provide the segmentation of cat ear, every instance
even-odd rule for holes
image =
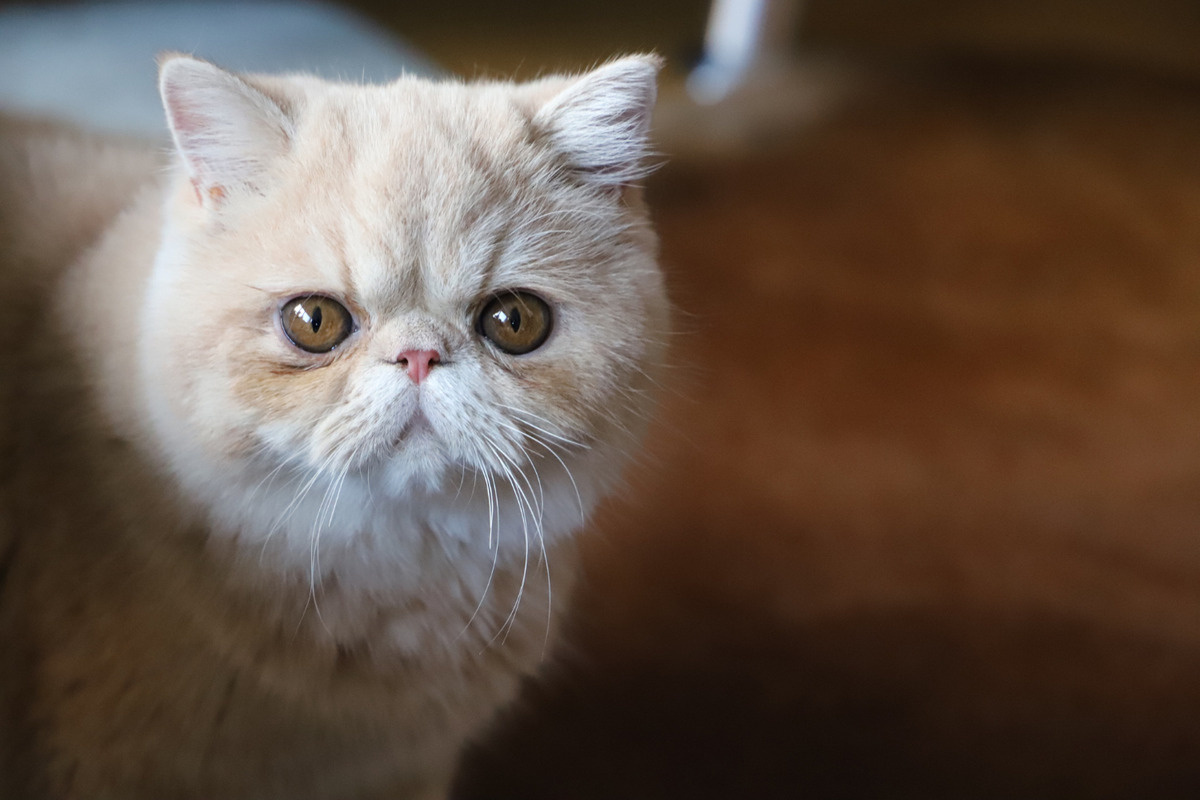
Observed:
[[[202,204],[211,207],[217,207],[231,191],[240,188],[259,188],[271,161],[286,152],[292,136],[292,122],[277,103],[238,77],[209,63],[186,56],[170,55],[160,60],[159,89],[173,139]]]
[[[646,157],[651,114],[656,98],[656,78],[663,61],[656,55],[642,55],[623,58],[609,63],[577,79],[538,110],[533,121],[535,127],[546,132],[553,145],[569,159],[571,163],[588,182],[603,185],[618,186],[644,178],[648,171],[642,161]]]

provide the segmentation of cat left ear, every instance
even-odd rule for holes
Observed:
[[[613,61],[577,79],[549,101],[536,114],[533,121],[534,127],[547,133],[553,145],[567,157],[574,168],[587,182],[609,186],[621,186],[644,178],[648,171],[644,163],[647,151],[651,114],[656,98],[656,79],[663,60],[655,55],[638,55]]]
[[[286,152],[292,137],[292,122],[276,102],[238,77],[207,62],[181,55],[171,55],[160,60],[159,89],[173,139],[202,205],[212,208],[219,206],[232,190],[260,188],[271,162]]]

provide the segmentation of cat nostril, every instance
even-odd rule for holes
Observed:
[[[435,350],[407,350],[399,353],[396,359],[397,365],[406,370],[414,383],[420,384],[428,375],[433,366],[441,363],[440,354]]]

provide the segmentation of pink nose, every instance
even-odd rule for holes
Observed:
[[[432,367],[440,362],[440,354],[435,350],[407,350],[399,353],[397,357],[396,363],[407,371],[414,383],[419,384],[427,377]]]

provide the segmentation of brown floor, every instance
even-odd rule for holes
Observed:
[[[1199,797],[1200,793],[1200,87],[1090,71],[990,68],[960,63],[874,76],[853,100],[758,155],[723,160],[675,160],[649,184],[679,317],[678,366],[647,456],[625,495],[606,509],[588,546],[589,580],[577,599],[573,657],[561,660],[467,763],[461,798]]]

